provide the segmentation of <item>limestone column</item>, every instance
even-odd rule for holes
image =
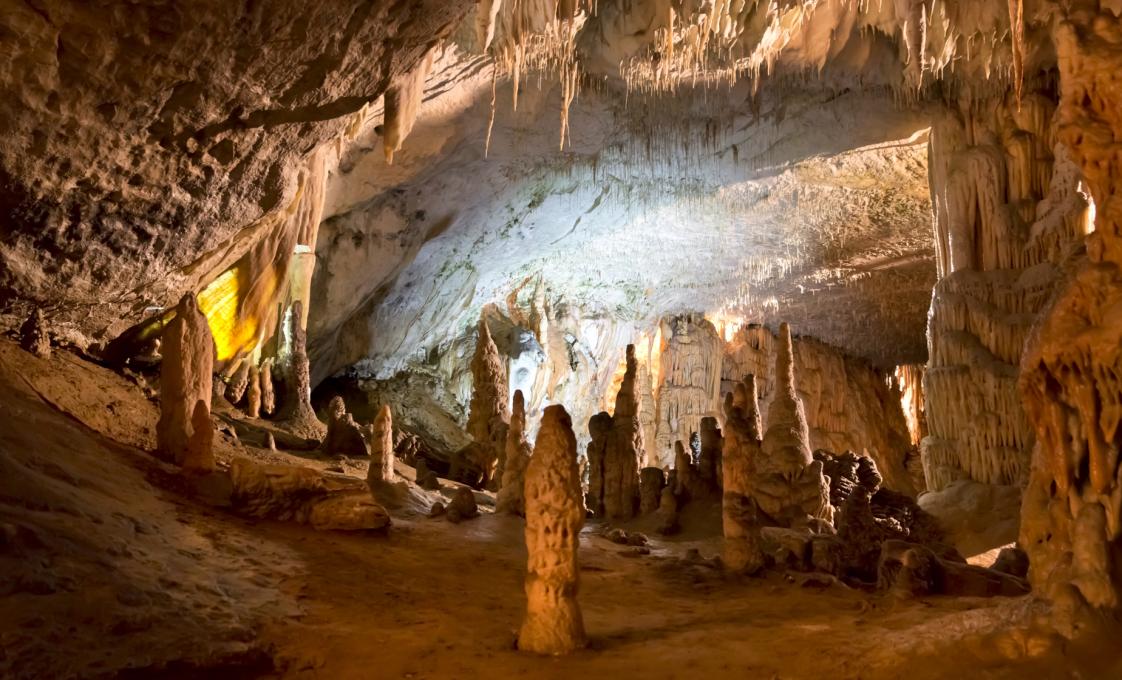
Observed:
[[[526,527],[525,532],[528,555],[528,567],[525,585],[527,609],[518,637],[518,649],[543,654],[557,655],[571,652],[584,646],[585,636],[582,617],[577,600],[579,585],[578,549],[580,531],[584,521],[584,509],[576,459],[576,441],[569,416],[563,406],[553,405],[546,408],[525,478]]]
[[[212,374],[215,350],[213,338],[206,318],[200,310],[193,294],[187,293],[175,309],[175,316],[163,330],[162,343],[160,417],[157,426],[157,443],[159,456],[191,471],[208,472],[215,468],[212,450],[213,428],[210,421]]]

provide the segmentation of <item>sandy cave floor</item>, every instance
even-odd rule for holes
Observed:
[[[192,500],[176,471],[144,453],[153,446],[156,404],[132,381],[60,350],[44,362],[0,339],[0,678],[128,677],[143,678],[506,678],[611,678],[625,674],[648,678],[940,678],[963,672],[973,678],[1114,677],[1119,668],[1076,668],[1072,650],[1053,645],[1037,650],[1014,636],[989,634],[1027,615],[1030,600],[932,598],[908,603],[835,585],[822,588],[800,586],[795,575],[774,573],[763,579],[730,580],[702,562],[683,559],[688,547],[710,558],[720,550],[713,532],[696,532],[678,540],[652,539],[650,556],[607,541],[590,521],[581,537],[581,600],[590,648],[566,658],[539,658],[513,650],[514,635],[522,615],[525,555],[521,520],[489,514],[456,526],[442,519],[397,516],[388,536],[319,533],[301,525],[250,521]],[[218,454],[291,461],[307,458],[232,444],[226,436]],[[1027,650],[1036,655],[1032,660],[1010,661]]]

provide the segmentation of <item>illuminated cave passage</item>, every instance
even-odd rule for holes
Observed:
[[[1122,244],[1122,25],[1118,1],[901,1],[441,0],[167,4],[36,0],[0,12],[0,421],[0,678],[252,677],[780,677],[785,678],[1118,677],[1122,585]]]

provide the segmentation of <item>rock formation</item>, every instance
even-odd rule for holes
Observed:
[[[232,405],[236,405],[241,401],[245,394],[249,381],[249,371],[251,363],[249,360],[244,360],[239,365],[237,369],[229,379],[225,392],[225,397]]]
[[[472,393],[468,415],[467,432],[477,445],[473,450],[474,460],[469,461],[477,466],[482,474],[481,485],[488,486],[494,478],[497,464],[504,453],[509,424],[507,378],[505,365],[492,338],[485,319],[479,320],[476,350],[471,363],[472,381]]]
[[[761,452],[755,467],[752,494],[761,510],[773,519],[785,523],[800,520],[807,515],[829,521],[833,515],[829,501],[829,486],[822,472],[822,463],[813,460],[809,444],[809,435],[802,403],[796,390],[790,329],[785,322],[781,325],[775,372],[776,377],[775,392],[768,411],[767,427],[761,443]]]
[[[370,452],[370,464],[367,476],[367,483],[373,485],[379,483],[391,482],[395,479],[394,467],[395,457],[393,441],[392,415],[389,405],[383,404],[370,428],[370,434],[367,442]]]
[[[207,320],[200,311],[193,294],[185,294],[175,309],[175,315],[163,331],[160,398],[160,417],[157,426],[157,448],[161,457],[193,471],[207,472],[215,468],[211,445],[213,433],[209,415],[212,395],[212,378],[214,358],[214,343]]]
[[[612,417],[612,429],[604,460],[604,500],[605,516],[610,519],[628,519],[634,516],[639,499],[639,469],[644,466],[646,457],[641,424],[638,411],[638,396],[636,378],[638,365],[634,345],[628,345],[626,352],[626,369],[616,400],[615,411]]]
[[[556,655],[569,653],[584,646],[585,640],[583,621],[577,599],[580,576],[578,562],[579,537],[585,514],[576,462],[576,442],[570,418],[562,405],[551,405],[545,409],[531,461],[526,472],[526,542],[529,555],[525,588],[527,600],[527,611],[518,635],[518,649],[541,654]]]
[[[722,473],[722,459],[723,437],[716,418],[712,417],[705,417],[700,420],[700,449],[698,463],[698,473],[702,482],[711,489],[719,489]]]
[[[20,345],[23,349],[41,358],[49,358],[51,351],[49,332],[47,328],[45,316],[40,308],[36,307],[19,328]]]
[[[246,412],[249,417],[257,419],[260,415],[262,398],[262,394],[259,371],[256,365],[251,365],[249,371],[247,393],[247,401]]]
[[[662,468],[652,467],[645,467],[640,472],[640,514],[647,515],[658,510],[663,489],[666,485],[666,476]]]
[[[720,402],[723,342],[710,322],[692,315],[685,315],[666,320],[662,324],[662,334],[665,345],[660,362],[660,373],[657,392],[656,440],[647,444],[653,447],[654,462],[660,465],[672,462],[674,441],[688,440],[691,434],[700,431],[701,418],[716,416]]]
[[[525,471],[532,454],[532,448],[525,436],[526,423],[525,404],[522,390],[516,390],[513,397],[513,408],[505,448],[505,456],[502,481],[496,500],[496,512],[523,515],[525,506],[524,481]]]
[[[301,436],[318,439],[324,436],[325,426],[317,419],[311,404],[310,368],[306,348],[306,333],[302,319],[302,302],[296,300],[286,318],[288,323],[287,335],[290,340],[290,351],[285,368],[285,397],[278,416],[279,424]]]
[[[588,483],[587,506],[596,517],[603,517],[605,513],[605,467],[613,429],[612,424],[612,416],[606,412],[600,412],[592,417],[589,421],[588,428],[590,439],[587,449],[588,471]]]
[[[448,505],[446,511],[446,515],[448,520],[453,523],[458,523],[465,520],[477,517],[479,513],[474,494],[469,487],[461,486],[455,492],[452,499]]]
[[[696,467],[692,461],[691,456],[684,446],[681,441],[676,441],[674,446],[675,450],[675,465],[674,469],[675,475],[675,493],[683,502],[695,496],[699,496],[704,489],[699,484],[699,479]]]
[[[259,378],[261,390],[261,411],[268,416],[274,413],[276,405],[275,396],[275,390],[272,378],[272,360],[268,359],[262,363],[260,367]]]
[[[749,375],[743,382],[736,385],[734,392],[725,396],[725,423],[722,456],[723,493],[722,497],[723,563],[729,571],[754,573],[763,567],[763,556],[759,543],[759,520],[753,496],[753,479],[757,462],[761,454],[757,394],[754,376]]]
[[[341,396],[334,396],[328,404],[328,421],[326,434],[320,447],[325,456],[334,456],[364,457],[370,454],[361,428],[347,411],[344,400]]]

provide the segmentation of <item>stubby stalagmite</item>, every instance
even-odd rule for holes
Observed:
[[[212,450],[213,429],[210,422],[210,410],[212,394],[212,378],[215,350],[213,338],[206,318],[200,310],[193,294],[186,294],[175,309],[175,317],[163,330],[161,376],[160,417],[157,426],[157,445],[160,456],[179,465],[186,470],[208,472],[215,468]]]
[[[370,454],[370,462],[367,478],[368,483],[385,482],[392,482],[394,478],[394,470],[395,456],[393,440],[392,416],[390,406],[384,404],[379,410],[370,430],[370,435],[368,443]]]
[[[585,514],[576,457],[577,450],[570,417],[562,405],[552,405],[545,410],[525,480],[526,527],[525,534],[528,553],[528,565],[525,586],[527,609],[518,637],[518,649],[541,654],[556,655],[569,653],[584,646],[586,640],[581,612],[577,600],[579,581],[578,553],[579,537]]]

